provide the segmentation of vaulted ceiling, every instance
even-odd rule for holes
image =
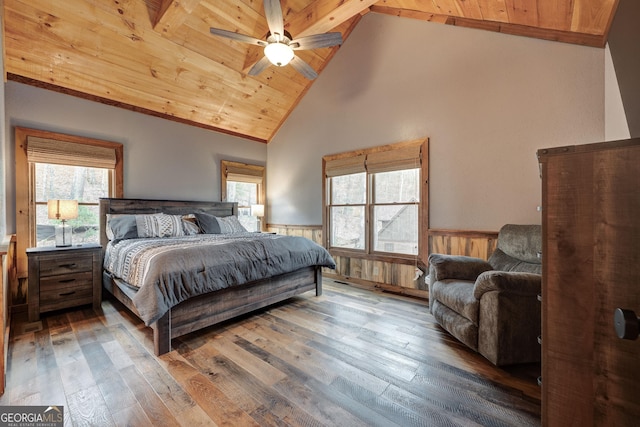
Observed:
[[[263,142],[270,140],[313,83],[288,66],[282,67],[271,66],[256,77],[246,73],[263,56],[261,47],[210,35],[209,28],[215,27],[264,39],[268,32],[262,0],[4,0],[4,66],[8,79],[43,87],[142,112]],[[349,35],[365,13],[377,13],[563,42],[603,47],[619,0],[281,0],[286,30],[295,37],[338,30],[347,44]],[[295,51],[298,56],[320,73],[340,47]]]

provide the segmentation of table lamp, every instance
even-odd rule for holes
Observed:
[[[66,220],[78,218],[78,201],[74,200],[65,200],[53,199],[47,201],[48,214],[48,218],[62,221],[60,226],[56,226],[55,233],[56,247],[64,247],[71,246],[72,238],[72,229],[66,224]]]
[[[258,225],[258,231],[262,231],[262,217],[264,217],[264,205],[262,204],[254,204],[256,205],[251,205],[251,216],[253,216],[257,217]]]

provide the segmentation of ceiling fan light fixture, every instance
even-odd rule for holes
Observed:
[[[280,66],[284,66],[288,64],[294,57],[294,53],[292,48],[286,44],[278,42],[274,42],[267,45],[264,49],[264,53],[265,55],[273,65]]]

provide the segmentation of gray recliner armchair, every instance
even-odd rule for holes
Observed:
[[[429,255],[429,303],[430,311],[441,326],[460,341],[481,354],[496,366],[540,361],[540,347],[538,340],[541,330],[541,307],[537,297],[541,291],[541,263],[539,255],[541,248],[541,225],[519,225],[507,224],[500,229],[496,249],[488,261],[473,257],[433,254]]]

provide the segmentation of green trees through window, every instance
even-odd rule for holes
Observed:
[[[34,187],[35,191],[36,241],[37,246],[50,246],[55,244],[54,227],[59,224],[58,220],[48,218],[47,201],[51,199],[66,199],[78,201],[78,218],[67,221],[72,230],[72,240],[74,244],[91,243],[99,243],[99,198],[104,197],[109,197],[109,169],[39,163],[35,163],[35,176]]]

